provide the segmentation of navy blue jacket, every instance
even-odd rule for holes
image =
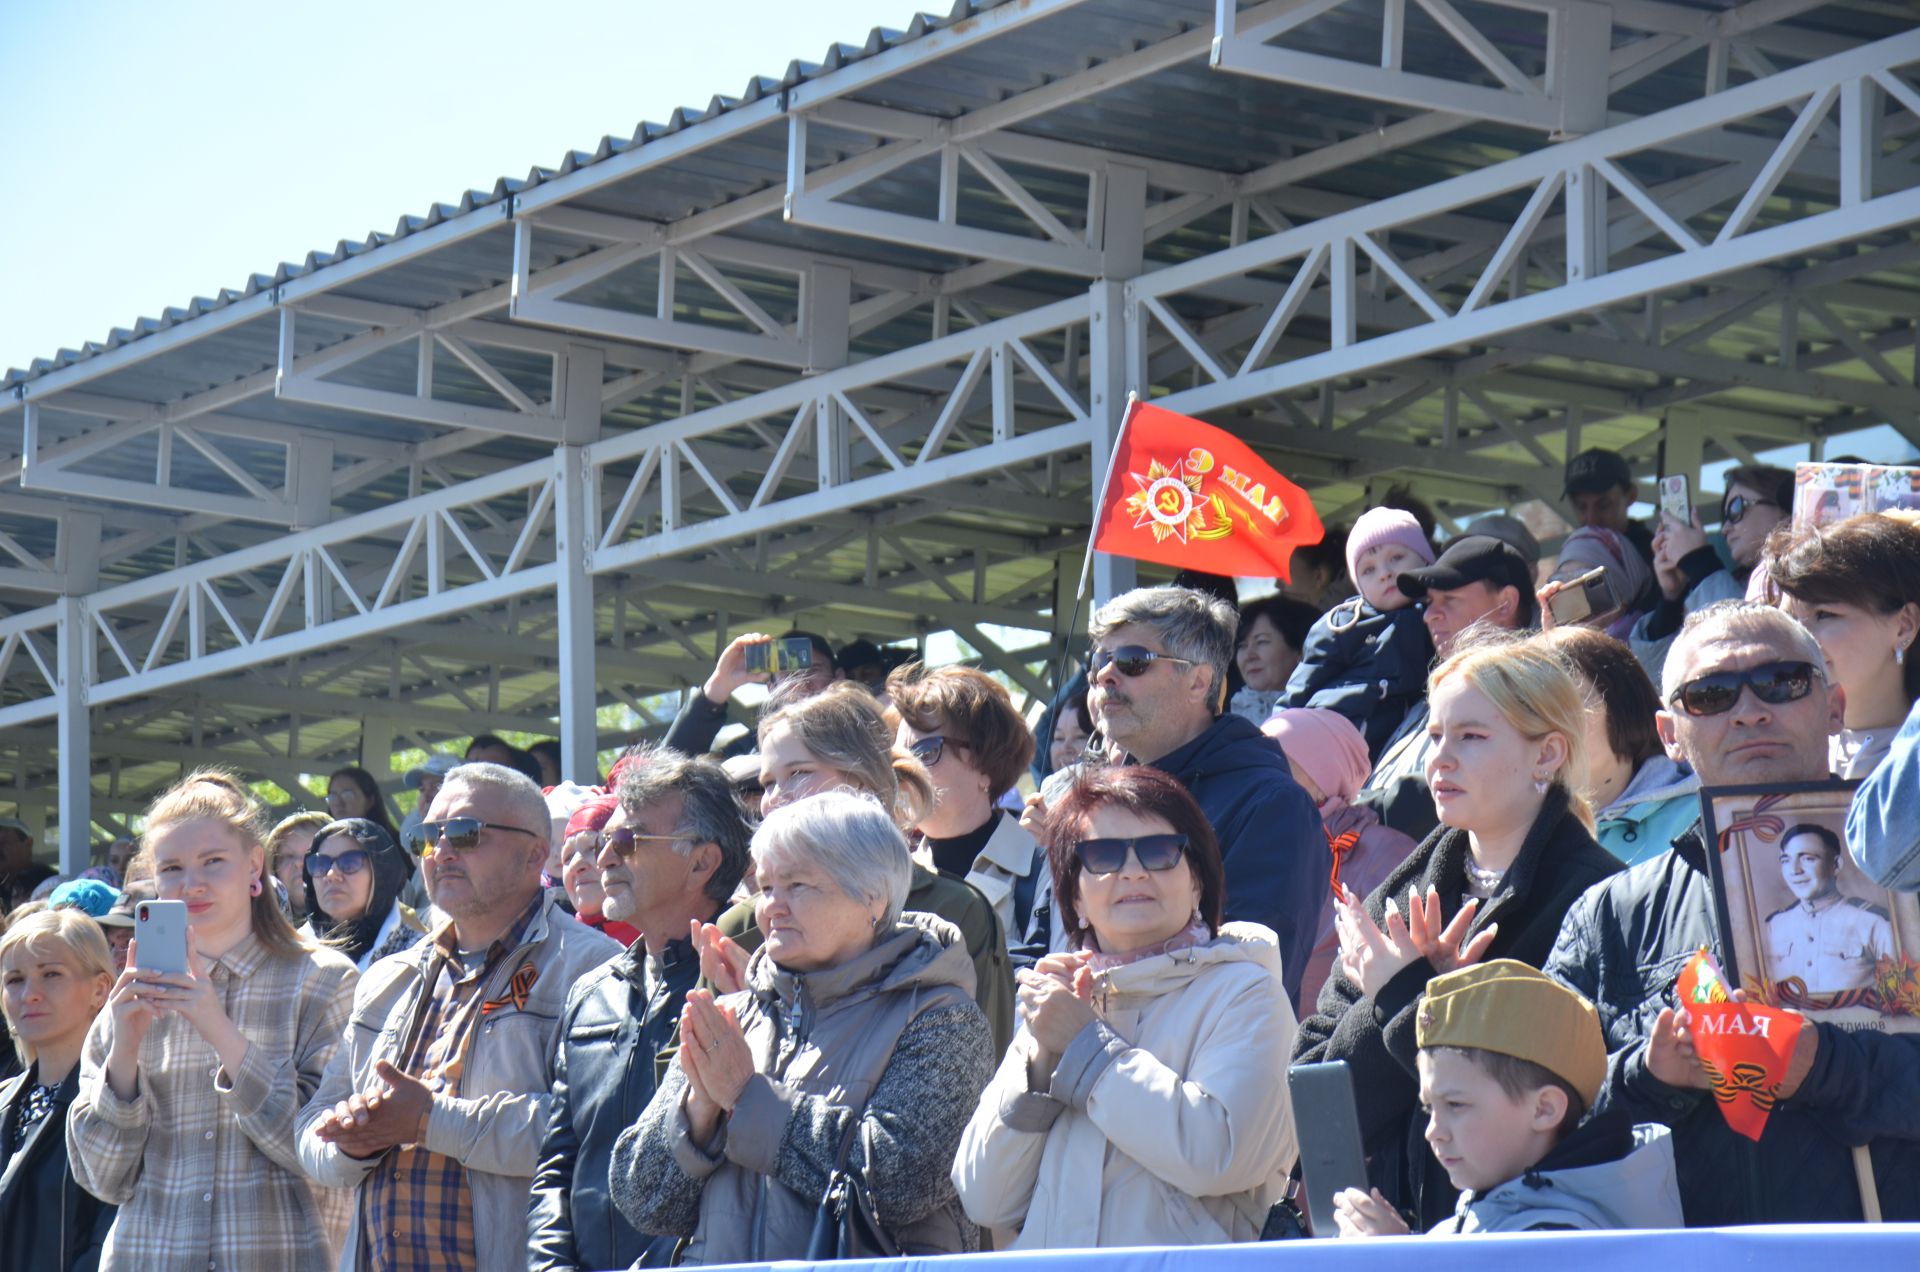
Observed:
[[[1869,1145],[1883,1216],[1890,1221],[1920,1220],[1920,1036],[1810,1024],[1820,1035],[1813,1066],[1798,1092],[1776,1105],[1757,1144],[1731,1131],[1708,1091],[1668,1087],[1646,1068],[1646,1044],[1661,1008],[1674,1005],[1674,983],[1685,964],[1702,945],[1722,954],[1701,830],[1697,823],[1668,851],[1590,888],[1569,910],[1545,970],[1594,1002],[1612,1055],[1595,1110],[1672,1127],[1683,1210],[1689,1227],[1758,1223],[1859,1222],[1863,1217],[1851,1146]]]
[[[1283,707],[1313,707],[1331,709],[1350,719],[1365,736],[1371,757],[1377,759],[1412,704],[1423,698],[1433,648],[1418,605],[1381,613],[1356,596],[1330,610],[1314,623],[1279,705]]]
[[[1321,910],[1328,902],[1331,855],[1316,808],[1295,780],[1280,746],[1243,717],[1230,714],[1219,717],[1196,739],[1151,764],[1182,781],[1206,815],[1220,843],[1226,886],[1224,919],[1257,923],[1271,928],[1278,937],[1285,986],[1298,1014],[1301,979],[1315,942]]]

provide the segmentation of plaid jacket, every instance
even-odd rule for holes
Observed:
[[[88,1033],[80,1069],[80,1088],[66,1125],[73,1175],[88,1192],[121,1208],[102,1255],[101,1269],[313,1270],[328,1268],[344,1231],[346,1198],[335,1189],[317,1188],[304,1175],[294,1147],[295,1116],[316,1088],[343,1035],[358,974],[346,957],[325,948],[297,956],[276,955],[250,934],[207,968],[230,1019],[251,1042],[238,1073],[228,1074],[194,1027],[177,1015],[156,1019],[139,1048],[137,1093],[131,1101],[119,1099],[104,1078],[114,1021],[104,1010]]]
[[[496,1007],[481,1019],[453,1091],[436,1092],[423,1148],[457,1161],[464,1168],[470,1193],[475,1246],[482,1272],[523,1272],[527,1264],[527,1217],[530,1186],[549,1112],[561,1013],[573,982],[620,952],[619,943],[580,923],[550,900],[536,914],[518,943],[484,978],[479,996]],[[360,1162],[312,1134],[321,1116],[349,1093],[374,1086],[373,1065],[381,1058],[399,1064],[413,1005],[438,970],[440,955],[432,939],[374,963],[360,982],[343,1045],[298,1119],[298,1153],[309,1174],[328,1185],[360,1187],[382,1159]],[[361,1214],[357,1205],[339,1268],[351,1272],[362,1266]]]

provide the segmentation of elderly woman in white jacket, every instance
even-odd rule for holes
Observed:
[[[1078,950],[1046,958],[1019,976],[1020,1030],[965,1130],[952,1175],[966,1213],[978,1224],[1016,1233],[1011,1249],[1036,1249],[1203,1244],[1255,1240],[1297,1155],[1284,1074],[1297,1025],[1283,985],[1276,938],[1257,924],[1219,925],[1224,886],[1217,843],[1205,817],[1180,782],[1154,768],[1130,767],[1084,772],[1049,814],[1046,837],[1060,915]]]

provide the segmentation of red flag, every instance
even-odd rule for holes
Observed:
[[[1239,577],[1272,576],[1290,582],[1290,556],[1295,546],[1319,543],[1325,532],[1307,494],[1254,455],[1250,447],[1222,429],[1149,405],[1136,403],[1130,410],[1112,461],[1094,544],[1096,551],[1216,574]]]
[[[1680,1005],[1690,1013],[1693,1046],[1711,1082],[1713,1095],[1729,1127],[1742,1136],[1758,1142],[1775,1103],[1804,1020],[1798,1013],[1730,1000],[1720,969],[1703,947],[1684,968],[1675,985]]]

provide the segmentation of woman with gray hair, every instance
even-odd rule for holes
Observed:
[[[690,1265],[805,1258],[830,1177],[838,1167],[865,1184],[884,1252],[920,1255],[976,1249],[977,1233],[962,1211],[947,1173],[966,1123],[993,1066],[991,1033],[972,996],[973,964],[957,928],[931,915],[901,912],[912,880],[908,845],[893,819],[871,796],[831,790],[773,810],[753,837],[757,922],[766,939],[747,965],[745,990],[719,998],[698,988],[687,995],[677,1059],[637,1124],[622,1134],[614,1150],[609,1188],[616,1206],[641,1231],[689,1238],[679,1261]]]

